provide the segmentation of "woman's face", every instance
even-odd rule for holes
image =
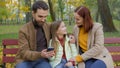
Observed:
[[[62,35],[67,34],[66,26],[65,26],[64,22],[61,22],[61,23],[57,31],[57,35]]]
[[[83,16],[82,18],[79,14],[78,16],[78,13],[75,12],[74,14],[75,20],[75,24],[76,22],[77,26],[83,25]]]

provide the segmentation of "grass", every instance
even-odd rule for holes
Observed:
[[[118,31],[120,32],[120,21],[116,20],[113,20],[115,26]]]
[[[8,34],[0,34],[0,43],[1,45],[2,39],[7,39],[11,38],[15,39],[13,38],[18,38],[18,34],[16,33],[12,33]]]
[[[5,39],[8,38],[6,39],[11,38],[18,38],[18,32],[20,28],[22,25],[0,25],[0,45],[1,47],[1,43],[2,39]]]
[[[23,25],[0,25],[0,35],[3,34],[4,34],[17,33],[18,33],[19,28]]]
[[[1,43],[2,39],[11,38],[18,38],[18,32],[20,28],[22,25],[0,25],[0,45],[1,47]],[[119,24],[120,21],[114,20],[115,23],[114,23],[118,31],[119,29],[119,32],[106,32],[104,33],[105,37],[120,37],[120,22]],[[67,29],[68,33],[71,33],[73,28],[73,22],[72,25],[67,25]],[[67,24],[66,21],[65,23]]]

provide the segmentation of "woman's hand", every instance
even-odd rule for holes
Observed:
[[[75,58],[71,58],[66,65],[69,66],[71,65],[72,62],[72,66],[75,66]]]
[[[70,38],[70,42],[71,44],[75,44],[75,37],[72,35],[70,35],[69,38]]]
[[[71,59],[68,60],[70,61],[76,61],[75,58],[71,58]]]
[[[73,66],[72,62],[68,62],[64,65],[68,67]]]

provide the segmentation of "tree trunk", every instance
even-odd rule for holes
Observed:
[[[20,17],[19,19],[20,15],[19,17],[20,11],[20,0],[18,0],[18,7],[17,11],[18,9],[17,13],[17,17],[16,15],[17,19],[17,24],[21,23],[20,22]]]
[[[52,20],[53,21],[55,21],[56,20],[55,13],[53,9],[53,5],[51,1],[52,0],[48,0],[49,8],[50,8],[50,12]]]
[[[32,18],[31,10],[29,11],[31,12],[26,12],[26,23],[30,21]],[[26,6],[30,7],[30,10],[31,8],[31,0],[25,0],[25,2]]]
[[[72,11],[71,13],[72,9],[70,5],[69,7],[69,25],[73,24],[72,23],[72,17],[71,15]]]
[[[58,2],[60,13],[61,17],[60,15],[61,20],[63,20],[63,16],[64,12],[63,14],[64,6],[63,0],[58,0]]]
[[[99,16],[100,12],[99,14],[99,8],[96,13],[96,18],[95,19],[97,23],[99,20]]]
[[[109,32],[113,32],[117,31],[113,23],[112,16],[110,12],[110,9],[108,5],[108,1],[106,0],[97,0],[98,4],[98,9],[99,9],[102,22],[104,29],[104,31]]]

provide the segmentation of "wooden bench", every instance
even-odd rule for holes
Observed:
[[[18,50],[17,46],[18,48],[18,40],[16,39],[4,39],[3,41],[2,39],[3,50],[3,54],[2,58],[3,66],[1,67],[6,68],[7,68],[6,65],[6,63],[14,63],[15,61],[15,56]],[[12,67],[13,68],[14,64]]]
[[[111,45],[112,43],[112,46],[108,46],[105,47],[108,49],[112,56],[113,60],[115,64],[114,63],[115,67],[116,68],[120,68],[120,38],[105,38],[104,40],[104,44],[106,44]],[[117,46],[113,46],[114,45],[116,45],[117,43]]]
[[[2,39],[3,51],[3,59],[2,60],[4,68],[6,68],[6,63],[14,63],[15,59],[15,57],[13,56],[7,56],[7,54],[16,54],[18,50],[18,48],[14,48],[14,46],[18,46],[18,40],[16,39],[4,39],[3,41]],[[115,63],[118,62],[120,63],[120,46],[106,46],[106,47],[110,52],[112,56],[113,60]],[[115,45],[116,44],[120,44],[120,38],[105,38],[104,43],[107,44],[111,44]],[[120,68],[120,65],[116,64],[115,67],[116,68]],[[7,46],[12,46],[12,48],[7,48]]]

